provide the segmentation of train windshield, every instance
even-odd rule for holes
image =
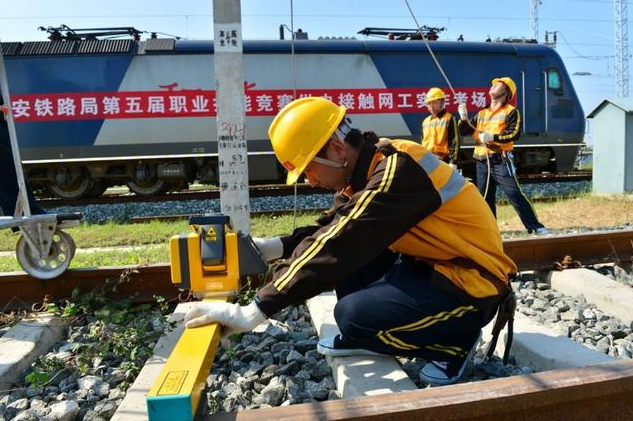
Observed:
[[[548,89],[555,91],[558,94],[562,94],[562,83],[561,76],[557,68],[550,68],[547,73],[547,77]]]

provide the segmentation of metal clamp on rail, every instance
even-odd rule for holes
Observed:
[[[266,273],[268,265],[253,242],[249,235],[233,229],[228,216],[221,214],[208,215],[191,217],[189,222],[192,232],[171,237],[169,244],[172,282],[179,288],[191,291],[194,296],[205,301],[220,300],[227,301],[236,295],[240,287],[240,279],[245,276]],[[193,420],[220,340],[221,326],[215,323],[193,329],[185,329],[157,379],[147,396],[147,408],[150,421]]]

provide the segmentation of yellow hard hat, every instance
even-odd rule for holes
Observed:
[[[278,114],[273,121],[268,132],[277,160],[288,170],[287,185],[293,184],[303,172],[307,166],[331,137],[345,116],[346,110],[345,106],[338,106],[333,102],[321,97],[307,97],[295,100],[286,105]]]
[[[516,85],[514,81],[509,77],[503,77],[499,78],[494,78],[492,81],[492,85],[496,84],[497,82],[501,82],[508,86],[511,92],[510,100],[511,99],[513,99],[516,94]]]
[[[445,99],[445,94],[441,89],[436,87],[432,87],[427,93],[425,99],[426,103],[428,103],[435,100],[441,99]]]

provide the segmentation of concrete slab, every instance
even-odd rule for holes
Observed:
[[[148,359],[132,386],[131,386],[121,404],[111,419],[111,421],[144,421],[148,420],[146,403],[146,397],[154,382],[158,377],[166,361],[174,348],[184,329],[183,319],[188,310],[196,303],[181,303],[176,308],[168,322],[179,322],[174,329],[161,337],[156,344],[153,350],[154,355]]]
[[[579,269],[570,269],[558,272],[551,272],[549,278],[552,288],[565,294],[573,296],[583,294],[587,301],[597,306],[604,313],[622,320],[625,324],[630,325],[633,321],[633,289],[629,286],[621,284],[606,277],[592,270],[581,268]]]
[[[23,320],[14,326],[0,338],[0,390],[9,389],[12,383],[20,381],[27,370],[37,357],[49,351],[61,339],[68,324],[60,318],[48,313],[41,313],[29,320]]]
[[[614,361],[614,358],[595,350],[589,348],[565,336],[559,334],[548,327],[537,322],[524,315],[517,312],[515,316],[513,341],[511,352],[519,364],[526,365],[537,371],[545,371],[566,368],[580,367]],[[507,331],[507,327],[500,337],[496,349],[497,355],[502,356],[504,351]],[[484,330],[483,337],[486,342],[490,340],[493,323],[489,323]]]
[[[357,397],[419,389],[401,368],[394,357],[386,356],[359,356],[357,357],[345,357],[327,358],[332,368],[334,380],[343,399],[349,399]],[[318,333],[320,338],[332,336],[340,333],[333,316],[333,310],[337,301],[334,292],[327,292],[308,300],[307,304],[311,314],[312,321]]]

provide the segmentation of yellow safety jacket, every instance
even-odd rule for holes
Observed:
[[[452,160],[456,160],[459,144],[459,140],[456,120],[451,113],[442,110],[437,116],[431,114],[424,119],[422,125],[422,146],[444,160],[450,156]]]
[[[475,148],[474,154],[476,158],[484,158],[486,154],[490,154],[513,150],[514,141],[518,140],[520,133],[520,126],[521,124],[519,111],[509,103],[493,111],[489,108],[481,109],[478,114],[470,121],[476,126],[477,130],[473,135],[474,139],[479,142],[479,132],[489,132],[494,134],[494,139],[493,144],[487,147],[478,142]]]
[[[299,228],[291,235],[282,238],[286,260],[276,267],[271,282],[258,291],[256,301],[263,312],[270,315],[289,305],[331,289],[366,266],[387,249],[430,264],[449,287],[472,298],[473,304],[494,301],[508,292],[508,275],[516,272],[516,265],[503,251],[502,239],[495,219],[488,206],[474,185],[419,144],[411,141],[382,139],[378,144],[363,146],[346,190],[336,195],[334,206],[318,220],[318,226]]]

